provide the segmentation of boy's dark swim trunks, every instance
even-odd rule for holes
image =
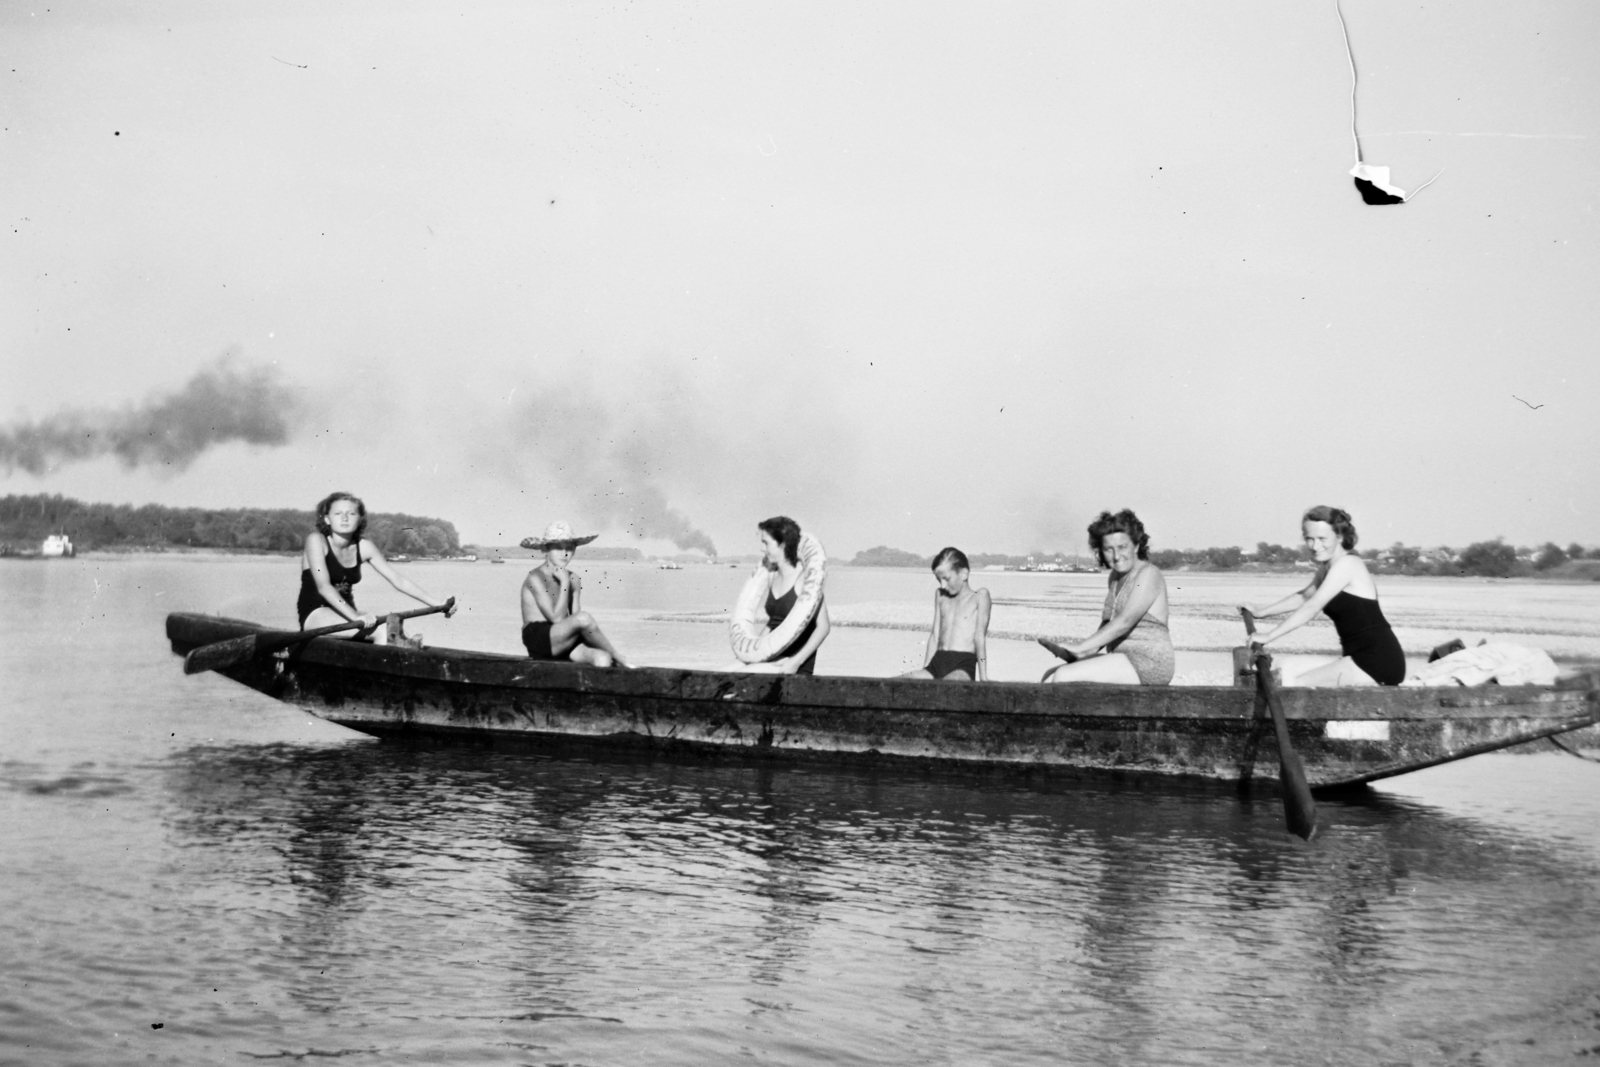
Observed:
[[[559,656],[553,653],[551,638],[552,623],[546,621],[528,622],[523,628],[522,639],[529,656],[535,660],[568,661],[571,656],[571,649]]]
[[[977,680],[977,657],[975,653],[946,650],[938,650],[925,668],[936,679],[943,679],[956,670],[965,670],[971,679]]]

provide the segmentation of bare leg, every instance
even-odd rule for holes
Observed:
[[[926,668],[922,668],[897,676],[903,679],[932,679],[933,675]]]
[[[321,607],[312,611],[301,626],[301,630],[306,630],[348,623],[350,621],[329,607]],[[369,635],[375,643],[387,644],[387,634],[381,619],[376,629],[365,635],[361,630],[351,630],[344,633],[327,635],[334,638],[351,639]]]
[[[616,665],[625,667],[629,665],[606,637],[592,616],[585,610],[553,624],[550,635],[552,653],[559,658],[580,644],[606,653]]]
[[[1348,657],[1341,658],[1303,672],[1292,678],[1286,676],[1284,685],[1308,687],[1330,687],[1375,686],[1379,684]]]
[[[603,668],[613,666],[613,657],[603,650],[585,645],[581,645],[573,649],[569,657],[570,661]]]
[[[1059,683],[1082,682],[1140,684],[1137,672],[1128,658],[1120,653],[1108,653],[1085,658],[1072,663],[1063,663],[1048,671],[1042,680]]]
[[[965,668],[958,668],[946,674],[942,680],[969,681],[973,680],[972,676]]]
[[[741,661],[718,669],[725,673],[779,674],[783,671],[776,663],[770,662],[747,663]]]

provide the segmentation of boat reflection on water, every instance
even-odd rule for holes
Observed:
[[[296,976],[286,996],[307,1010],[361,1021],[394,1042],[473,1043],[478,1019],[553,1056],[652,1055],[654,1062],[691,1062],[739,1048],[804,1048],[809,1056],[912,1063],[934,1058],[1052,1062],[1068,1046],[1086,1062],[1279,1062],[1267,1050],[1342,1049],[1347,1062],[1380,1062],[1404,1044],[1409,1062],[1448,1062],[1468,1051],[1563,1040],[1600,1007],[1600,902],[1593,856],[1378,793],[1322,804],[1323,828],[1310,847],[1286,836],[1276,795],[1087,774],[1066,780],[951,772],[734,766],[644,756],[556,759],[523,753],[355,743],[326,748],[269,747],[190,750],[173,757],[171,835],[208,858],[193,891],[245,893],[238,915],[266,973]]]

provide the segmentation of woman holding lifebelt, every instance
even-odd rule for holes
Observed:
[[[831,632],[831,624],[822,593],[825,559],[821,544],[787,516],[777,516],[757,524],[763,553],[762,568],[747,582],[731,618],[731,637],[734,650],[743,663],[732,669],[765,673],[814,674],[817,651]]]

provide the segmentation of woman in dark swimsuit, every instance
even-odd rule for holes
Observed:
[[[1258,618],[1289,614],[1274,630],[1259,634],[1254,640],[1263,646],[1302,626],[1321,610],[1332,620],[1341,643],[1342,658],[1301,673],[1285,683],[1303,686],[1398,685],[1407,677],[1404,653],[1379,605],[1375,583],[1361,558],[1353,553],[1357,535],[1349,514],[1339,509],[1319,505],[1306,512],[1302,521],[1304,541],[1318,567],[1310,583],[1302,590],[1254,613]]]
[[[800,576],[799,566],[800,526],[787,516],[778,516],[758,523],[764,563],[769,569],[769,588],[765,606],[769,630],[774,629],[788,617],[796,602],[795,586]],[[827,605],[824,601],[819,603],[815,617],[787,648],[762,666],[786,674],[814,674],[817,651],[832,630]]]
[[[302,559],[301,581],[297,609],[301,630],[361,621],[364,630],[350,632],[353,637],[377,627],[377,615],[360,613],[354,602],[353,586],[361,580],[362,563],[366,563],[396,589],[434,608],[444,604],[392,568],[375,543],[362,537],[368,522],[364,503],[352,494],[336,491],[317,505],[316,529],[306,537]],[[455,614],[453,605],[446,614]]]

